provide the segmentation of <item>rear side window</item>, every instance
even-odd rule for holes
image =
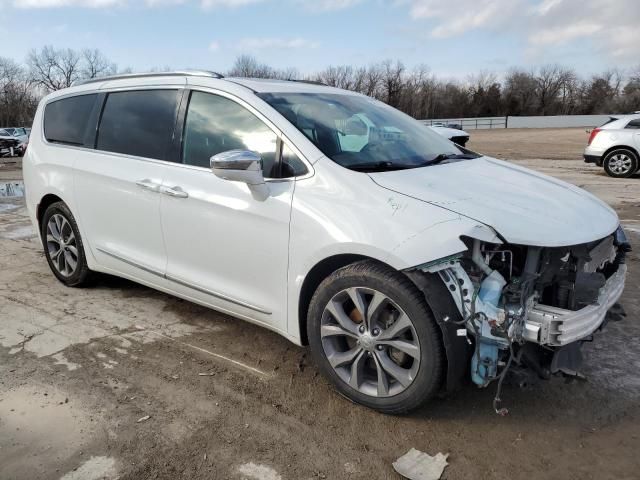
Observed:
[[[85,135],[89,126],[89,119],[98,94],[88,94],[65,98],[52,102],[46,105],[44,115],[44,130],[45,138],[50,142],[63,143],[73,145],[84,145],[85,141]]]
[[[165,160],[172,134],[176,117],[176,107],[178,95],[177,90],[142,90],[138,91],[118,92],[108,94],[103,110],[98,132],[97,149],[107,151],[161,160]]]
[[[627,125],[626,128],[631,129],[640,129],[640,119],[630,121]]]

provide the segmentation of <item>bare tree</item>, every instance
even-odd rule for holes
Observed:
[[[71,86],[75,81],[114,74],[118,71],[116,64],[112,62],[98,49],[87,49],[80,51],[69,49],[56,49],[51,46],[46,46],[39,50],[32,50],[27,57],[27,64],[31,78],[38,85],[50,92]]]
[[[539,114],[543,115],[552,114],[554,107],[558,100],[558,97],[563,87],[574,73],[570,70],[557,65],[548,65],[540,68],[536,77],[537,87],[537,94],[539,105]]]
[[[387,103],[392,106],[398,106],[403,86],[403,76],[405,71],[405,67],[399,60],[394,63],[390,60],[388,60],[382,63],[383,74],[382,81],[384,100]]]
[[[49,91],[53,91],[68,87],[81,77],[80,54],[72,49],[55,49],[51,46],[45,46],[40,51],[36,50],[32,50],[27,57],[27,64],[29,68],[30,74],[34,82]]]
[[[237,57],[232,68],[227,74],[229,76],[233,76],[251,78],[266,78],[290,80],[297,78],[298,74],[296,69],[292,68],[281,70],[275,69],[266,64],[258,62],[256,58],[250,55],[242,55]]]
[[[0,126],[15,126],[30,125],[37,105],[38,99],[37,93],[33,87],[23,66],[10,59],[0,57]]]
[[[317,80],[327,85],[339,88],[351,90],[356,90],[355,85],[355,72],[352,66],[331,66],[318,73],[315,77]]]
[[[507,115],[530,115],[535,113],[535,109],[536,87],[537,85],[534,73],[519,69],[514,68],[507,73],[504,84],[504,102]]]
[[[81,77],[84,79],[90,79],[115,74],[117,71],[117,67],[115,63],[110,62],[104,54],[99,49],[84,49],[81,54],[82,65],[81,70]]]

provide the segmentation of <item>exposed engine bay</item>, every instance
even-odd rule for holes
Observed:
[[[495,380],[500,380],[494,406],[498,413],[504,413],[498,406],[500,389],[507,373],[525,383],[532,375],[541,378],[549,378],[553,373],[581,379],[580,369],[581,359],[580,348],[583,342],[590,341],[594,332],[603,327],[608,318],[618,319],[625,314],[617,302],[623,290],[626,272],[625,255],[631,249],[621,227],[615,233],[603,239],[585,244],[552,248],[490,243],[470,238],[462,238],[469,250],[460,254],[421,266],[420,271],[438,275],[447,287],[461,316],[456,322],[458,336],[464,336],[473,348],[471,363],[471,378],[478,386],[485,387]]]

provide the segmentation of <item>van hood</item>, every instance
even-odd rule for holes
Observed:
[[[384,188],[449,210],[483,223],[493,228],[509,243],[526,245],[551,247],[582,244],[603,238],[613,233],[619,225],[617,214],[606,204],[584,190],[553,178],[506,162],[486,157],[476,159],[447,163],[421,168],[373,173],[369,174],[375,183]]]

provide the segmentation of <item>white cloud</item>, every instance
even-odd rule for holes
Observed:
[[[444,38],[462,34],[468,31],[480,28],[497,28],[512,18],[522,5],[522,0],[457,0],[454,7],[452,3],[441,0],[410,0],[410,15],[414,20],[429,19],[435,22],[435,26],[431,31],[432,36],[438,38]]]
[[[592,50],[611,59],[637,61],[640,44],[640,2],[636,0],[620,0],[604,2],[600,0],[544,0],[537,5],[537,9],[529,17],[529,29],[528,40],[531,47],[540,50],[547,47],[588,40]]]
[[[535,5],[531,8],[531,12],[540,15],[545,15],[563,2],[565,0],[544,0],[540,3]]]
[[[203,8],[207,9],[211,9],[220,7],[225,8],[235,8],[249,5],[261,2],[265,0],[201,0],[201,4]]]
[[[237,8],[265,2],[270,2],[275,3],[275,0],[13,0],[14,6],[18,8],[50,8],[69,7],[92,8],[105,8],[132,4],[137,3],[142,3],[149,7],[162,7],[180,5],[192,2],[200,5],[203,9],[232,8]],[[366,0],[317,0],[313,1],[305,0],[288,0],[289,2],[300,6],[310,11],[318,12],[339,10],[347,8],[362,2]]]
[[[428,23],[428,33],[435,38],[445,38],[461,35],[473,30],[486,30],[524,38],[528,46],[528,52],[541,56],[548,56],[548,49],[556,45],[572,45],[588,41],[594,52],[610,59],[636,61],[640,50],[640,0],[617,0],[613,1],[595,0],[456,0],[455,4],[441,0],[396,0],[396,5],[408,6],[410,16],[416,21]]]
[[[612,55],[617,58],[638,60],[639,45],[640,45],[638,25],[636,22],[636,25],[631,25],[616,27],[615,32],[607,41]]]
[[[171,6],[180,5],[184,4],[188,0],[144,0],[144,2],[147,6],[152,7],[156,7]]]
[[[14,6],[21,8],[50,8],[67,7],[104,8],[135,3],[130,0],[14,0]],[[262,2],[267,0],[198,0],[203,9],[226,8],[233,8],[245,6]],[[142,0],[144,4],[149,7],[159,7],[186,4],[190,0]]]
[[[123,5],[127,0],[14,0],[14,6],[18,8],[46,8],[69,7],[71,6],[89,8],[103,8]]]
[[[213,52],[218,51],[220,48],[220,43],[216,41],[212,41],[209,45],[209,50]]]
[[[604,27],[600,24],[592,22],[580,22],[573,24],[549,28],[534,32],[529,37],[529,43],[533,46],[542,46],[562,44],[583,37],[589,37],[596,33],[601,31]]]
[[[363,0],[300,0],[296,0],[296,3],[304,6],[307,10],[315,12],[320,12],[335,11],[350,8],[358,4],[363,2]]]
[[[245,51],[266,50],[304,49],[318,48],[320,43],[297,37],[289,39],[283,38],[245,38],[240,40],[237,44],[237,49]]]

